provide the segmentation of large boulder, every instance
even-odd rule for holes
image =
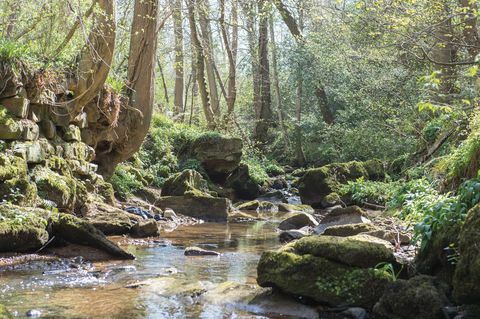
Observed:
[[[350,224],[331,226],[325,229],[322,235],[333,236],[346,237],[378,230],[373,224],[365,223],[361,223],[359,224]],[[373,236],[376,237],[378,236]]]
[[[257,269],[258,276],[257,281],[260,286],[277,288],[289,294],[305,297],[320,303],[326,303],[333,306],[342,305],[355,305],[367,308],[372,308],[376,301],[382,296],[384,288],[390,280],[383,274],[373,269],[365,269],[348,266],[322,257],[318,257],[311,254],[299,254],[283,251],[278,252],[266,252],[262,254]]]
[[[48,212],[41,209],[38,209],[22,207],[6,204],[0,204],[0,252],[25,252],[34,251],[44,245],[49,240],[49,235],[46,229],[47,227]]]
[[[459,259],[455,271],[453,281],[455,299],[459,302],[467,304],[478,304],[480,300],[480,247],[478,243],[479,241],[480,227],[480,205],[477,205],[469,211],[466,219],[459,235],[458,246]]]
[[[192,147],[193,158],[194,157],[201,162],[202,166],[212,179],[223,179],[237,168],[241,160],[243,144],[241,139],[227,137],[217,134],[204,134],[195,140]]]
[[[440,282],[435,277],[423,276],[417,276],[407,280],[400,279],[390,284],[386,289],[384,294],[374,308],[374,312],[379,315],[386,318],[411,319],[411,318],[424,319],[431,319],[444,318],[442,311],[442,307],[448,306],[448,300],[446,296],[448,289],[448,285]]]
[[[351,206],[346,208],[339,207],[332,210],[322,219],[319,225],[315,228],[315,233],[320,234],[324,233],[325,230],[330,227],[335,226],[353,224],[359,224],[372,223],[366,216],[366,214],[363,210],[356,206]]]
[[[163,210],[170,208],[174,210],[177,213],[196,218],[203,219],[209,221],[226,221],[232,209],[232,205],[229,199],[223,198],[219,198],[200,196],[194,196],[188,195],[186,196],[167,196],[158,198],[155,205]]]
[[[364,162],[360,162],[334,163],[318,168],[307,170],[305,174],[299,179],[299,191],[303,203],[311,205],[314,207],[327,207],[335,204],[336,194],[340,191],[341,185],[348,181],[352,181],[362,177],[366,179],[378,180],[385,176],[383,165],[380,161],[374,160]]]
[[[182,196],[188,193],[208,195],[208,191],[207,182],[203,179],[202,175],[194,170],[188,169],[180,173],[175,174],[166,180],[162,188],[162,196]]]
[[[293,213],[292,215],[281,222],[278,227],[281,230],[286,230],[299,229],[307,226],[314,227],[318,225],[318,223],[316,219],[311,215],[307,213],[300,212],[298,213]]]
[[[123,250],[119,246],[107,239],[103,233],[88,222],[80,219],[72,215],[66,214],[59,214],[59,216],[52,219],[52,231],[54,235],[70,243],[94,247],[104,251],[111,255],[113,257],[121,259],[134,259],[135,257],[131,254]]]
[[[96,203],[85,208],[84,218],[106,235],[122,235],[130,232],[134,224],[139,222],[140,218],[134,215],[128,213],[122,210],[106,204],[100,203]]]
[[[231,173],[228,177],[225,183],[227,187],[232,188],[235,192],[236,196],[241,199],[251,200],[256,198],[260,196],[261,192],[260,187],[252,178],[250,174],[248,165],[244,164],[240,164],[236,170]]]

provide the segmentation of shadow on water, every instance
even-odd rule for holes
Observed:
[[[89,263],[81,259],[56,261],[42,261],[15,269],[0,270],[0,300],[19,318],[25,317],[28,310],[35,309],[40,311],[42,318],[251,318],[288,318],[280,315],[269,315],[267,310],[257,305],[252,305],[247,302],[260,293],[268,293],[255,285],[256,265],[262,252],[279,246],[275,224],[267,222],[216,224],[210,223],[178,228],[175,232],[161,234],[166,243],[146,248],[135,246],[125,247],[137,256],[135,261],[117,262]],[[184,248],[193,245],[220,252],[221,256],[189,257],[184,256]]]

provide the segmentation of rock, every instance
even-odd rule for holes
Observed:
[[[18,154],[26,160],[28,164],[37,164],[44,163],[47,155],[43,146],[39,141],[29,141],[27,142],[14,142],[12,145],[12,149],[15,154]]]
[[[226,180],[225,187],[232,188],[235,192],[236,196],[241,199],[251,200],[257,198],[260,194],[260,187],[252,178],[250,174],[248,165],[244,164],[240,164],[236,170],[231,173]]]
[[[374,267],[379,264],[384,262],[391,263],[395,263],[395,258],[393,254],[393,247],[390,243],[380,239],[366,235],[361,234],[356,236],[346,237],[327,236],[323,235],[306,237],[299,240],[293,246],[296,252],[302,254],[311,254],[311,255],[324,258],[347,265],[361,267],[365,268],[370,267]]]
[[[164,197],[160,197],[155,203],[155,205],[163,210],[167,208],[171,208],[177,213],[188,216],[202,219],[210,221],[226,221],[228,217],[229,212],[232,211],[232,206],[230,200],[223,198],[219,198],[196,196],[168,196]]]
[[[155,237],[159,236],[159,228],[157,222],[154,220],[150,220],[146,221],[140,221],[132,227],[132,236],[140,238],[151,237]]]
[[[263,201],[269,202],[277,204],[282,203],[286,203],[288,202],[284,194],[280,191],[272,191],[274,192],[269,192],[257,198],[258,200]]]
[[[205,134],[195,140],[192,147],[192,153],[195,158],[201,162],[202,166],[210,177],[214,179],[224,179],[239,166],[242,155],[243,144],[241,139],[237,138],[231,138],[219,135]]]
[[[359,207],[355,206],[344,208],[335,208],[322,219],[319,225],[315,228],[315,233],[322,234],[328,227],[342,225],[352,224],[371,223],[371,221],[365,216],[366,214]]]
[[[48,212],[41,209],[23,207],[6,204],[0,204],[0,252],[23,252],[34,251],[44,245],[49,240],[49,235],[46,229],[47,225]]]
[[[480,299],[480,287],[478,283],[480,282],[480,248],[478,244],[478,238],[480,231],[480,205],[478,204],[468,212],[466,219],[460,231],[458,239],[458,251],[459,259],[456,265],[453,281],[453,294],[457,302],[465,304],[477,304]]]
[[[30,103],[28,99],[20,97],[10,97],[12,98],[8,98],[0,100],[0,109],[1,111],[2,107],[6,109],[9,113],[16,117],[24,119],[27,118],[29,109],[29,103]]]
[[[263,252],[257,268],[257,281],[260,286],[277,288],[286,293],[311,299],[319,303],[325,303],[333,306],[344,305],[353,305],[371,309],[375,303],[381,296],[385,286],[389,283],[389,279],[383,274],[372,269],[366,269],[353,267],[310,254],[297,254],[285,251]],[[311,237],[307,237],[299,240],[300,242]]]
[[[376,236],[370,234],[369,232],[374,233],[377,229],[373,224],[365,223],[363,224],[347,224],[343,225],[331,226],[325,229],[322,235],[335,236],[344,237],[353,236],[362,233],[366,233],[374,237],[380,237]]]
[[[428,319],[432,319],[443,318],[442,311],[442,307],[448,305],[448,301],[446,294],[448,290],[448,286],[441,283],[433,277],[425,276],[417,276],[407,280],[400,279],[388,285],[383,295],[374,308],[374,313],[388,318],[411,319],[409,318]]]
[[[302,228],[306,226],[314,227],[318,225],[318,223],[315,218],[311,215],[306,213],[295,213],[295,214],[281,222],[278,227],[281,230],[285,230],[298,229]]]
[[[61,175],[51,170],[46,167],[38,166],[31,173],[32,178],[37,186],[39,197],[45,200],[48,200],[56,204],[57,208],[61,210],[72,210],[76,199],[76,195],[77,185],[72,177]]]
[[[19,177],[25,177],[27,174],[27,169],[28,169],[26,161],[22,158],[5,152],[6,153],[0,153],[0,181],[3,181]]]
[[[255,214],[250,214],[243,212],[237,211],[233,211],[235,212],[230,213],[228,219],[228,221],[239,222],[246,221],[263,220],[263,218],[259,217]]]
[[[132,220],[136,221],[136,222],[140,220],[120,209],[114,207],[107,204],[97,203],[89,206],[87,210],[84,214],[85,219],[98,229],[105,235],[121,235],[126,234],[130,232],[134,224]]]
[[[343,318],[358,319],[364,319],[367,317],[367,313],[365,309],[357,307],[352,307],[340,313],[343,317]]]
[[[0,304],[0,318],[3,319],[13,319],[13,317],[12,315],[7,309],[4,305]]]
[[[253,200],[255,201],[251,201],[243,203],[237,206],[236,207],[237,210],[244,211],[257,211],[260,205],[260,202],[257,200]]]
[[[64,214],[59,214],[58,218],[55,218],[52,223],[52,228],[53,234],[71,243],[89,246],[100,249],[108,253],[112,256],[121,259],[134,259],[134,256],[120,248],[119,246],[107,239],[103,233],[88,222],[80,219],[72,215]]]
[[[37,198],[37,188],[35,184],[30,182],[27,177],[21,176],[20,177],[7,180],[0,183],[0,202],[8,202],[16,205],[23,206],[34,206],[36,202]]]
[[[49,120],[46,120],[41,122],[41,126],[42,132],[47,139],[52,139],[55,137],[56,133],[56,128],[53,122]]]
[[[162,188],[162,196],[182,196],[189,192],[200,195],[209,197],[207,183],[200,174],[194,170],[188,169],[180,173],[175,174],[166,180]]]
[[[310,214],[312,214],[314,213],[314,209],[310,206],[309,205],[295,204],[279,203],[281,204],[278,204],[278,211],[281,212],[289,212],[287,213],[294,212],[302,212]]]
[[[198,247],[187,247],[185,250],[184,255],[187,256],[218,256],[221,254],[219,253],[214,251],[208,250],[203,249]]]
[[[284,177],[282,176],[281,176],[274,178],[271,182],[271,187],[274,189],[279,190],[288,188],[288,184]]]
[[[23,126],[21,121],[17,121],[9,119],[5,121],[5,120],[0,117],[0,140],[17,140],[21,138],[24,130]]]
[[[75,125],[72,124],[65,128],[63,136],[63,139],[68,142],[81,142],[81,132],[79,127]]]
[[[334,196],[340,189],[342,184],[348,181],[355,180],[361,177],[368,179],[377,180],[385,176],[382,163],[376,160],[364,162],[333,163],[319,168],[307,170],[303,176],[299,179],[299,190],[302,201],[302,203],[311,205],[314,207],[324,207],[332,205],[335,201]]]
[[[292,229],[294,230],[290,230],[282,231],[279,236],[279,239],[281,243],[286,243],[308,236],[309,234],[308,232],[300,229]]]
[[[174,211],[170,208],[166,208],[163,213],[163,217],[171,220],[177,219],[178,217]]]
[[[410,244],[412,239],[410,235],[408,233],[399,231],[387,230],[380,229],[374,230],[369,231],[364,234],[368,235],[382,239],[388,241],[393,244],[397,244],[406,245]],[[362,224],[365,225],[369,225],[367,224]]]
[[[32,309],[30,310],[28,310],[25,315],[27,316],[25,317],[36,318],[40,317],[42,316],[42,312],[40,310]]]

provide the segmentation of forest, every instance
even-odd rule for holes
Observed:
[[[480,25],[479,0],[1,0],[0,5],[0,318],[314,318],[390,318],[395,319],[480,318]]]

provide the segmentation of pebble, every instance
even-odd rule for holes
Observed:
[[[42,313],[38,310],[32,309],[33,310],[29,310],[26,312],[26,316],[32,318],[40,317]]]

